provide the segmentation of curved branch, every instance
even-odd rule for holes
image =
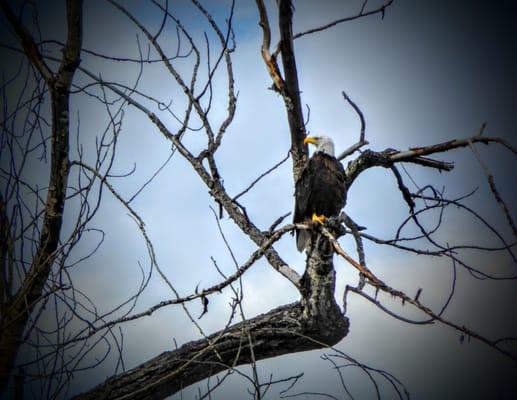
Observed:
[[[53,85],[55,78],[54,74],[45,62],[39,50],[30,33],[20,20],[16,17],[7,0],[0,0],[0,7],[9,23],[13,29],[24,50],[24,52],[27,56],[30,62],[34,65],[45,81],[49,86]]]
[[[502,198],[495,184],[495,181],[493,176],[486,165],[483,161],[480,154],[475,147],[472,142],[469,145],[473,153],[480,164],[487,178],[488,183],[491,191],[495,199],[500,206],[502,211],[506,218],[508,223],[512,230],[515,237],[517,237],[517,228],[515,224],[508,208],[505,202]]]
[[[359,138],[358,142],[342,152],[336,159],[341,160],[352,154],[359,149],[365,145],[370,144],[365,138],[365,134],[366,124],[364,116],[361,110],[356,103],[352,101],[348,95],[342,90],[342,96],[350,105],[358,115],[360,120],[361,125]]]
[[[188,343],[176,350],[165,352],[125,373],[116,376],[87,392],[74,398],[74,400],[103,399],[116,398],[120,400],[140,399],[148,396],[154,398],[164,398],[219,372],[236,366],[252,362],[252,351],[257,361],[285,354],[316,349],[336,344],[348,333],[348,319],[341,314],[334,302],[333,319],[318,319],[318,324],[306,321],[303,305],[298,302],[283,306],[249,320],[236,324],[205,339]],[[249,342],[251,336],[252,350]]]
[[[284,77],[281,76],[276,61],[277,51],[272,56],[269,51],[271,36],[270,26],[265,6],[263,0],[256,0],[257,7],[259,11],[260,25],[263,31],[263,40],[261,49],[261,53],[269,73],[274,83],[273,88],[282,95],[287,113],[288,120],[291,138],[291,153],[293,160],[293,176],[296,181],[306,162],[307,154],[307,148],[303,141],[305,137],[305,127],[302,109],[295,56],[293,44],[292,21],[292,5],[290,0],[281,0],[278,2],[279,20],[279,27],[281,40],[279,45],[281,52],[284,75]]]
[[[263,33],[263,38],[261,48],[261,54],[270,75],[273,81],[273,89],[279,93],[283,92],[285,84],[278,67],[276,59],[278,54],[270,55],[271,31],[267,11],[263,0],[256,0],[257,7],[259,12],[259,25],[261,26]]]
[[[415,163],[424,166],[441,170],[449,171],[453,169],[453,164],[427,158],[422,156],[440,153],[459,148],[469,146],[473,143],[482,143],[487,145],[494,143],[504,146],[515,154],[517,154],[517,150],[507,142],[500,138],[483,136],[479,134],[466,139],[456,139],[432,145],[420,147],[416,147],[403,151],[389,149],[379,152],[368,150],[364,151],[359,157],[349,163],[346,169],[346,176],[348,188],[360,173],[369,168],[379,166],[388,168],[395,163],[400,162],[406,162]]]

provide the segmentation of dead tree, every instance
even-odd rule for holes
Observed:
[[[5,17],[11,25],[25,54],[44,81],[51,100],[51,159],[49,183],[46,195],[44,214],[36,250],[27,270],[24,266],[25,276],[16,291],[12,292],[12,269],[8,274],[7,265],[14,261],[15,257],[9,245],[15,240],[16,233],[11,231],[11,224],[15,222],[8,214],[8,203],[11,193],[4,193],[1,200],[3,244],[1,258],[3,267],[2,292],[2,312],[0,342],[0,387],[5,387],[28,324],[29,318],[35,307],[45,293],[44,288],[47,283],[51,269],[55,261],[55,255],[58,248],[68,185],[69,161],[69,99],[73,78],[80,61],[82,30],[81,1],[67,1],[67,18],[68,34],[63,53],[57,72],[53,72],[40,52],[29,31],[19,23],[17,16],[6,1],[2,1],[1,5]],[[13,180],[18,178],[15,174]]]
[[[431,185],[412,193],[398,169],[406,163],[447,172],[453,170],[453,164],[435,159],[436,155],[457,148],[470,148],[477,155],[476,145],[498,145],[516,154],[512,145],[496,137],[484,136],[484,126],[472,137],[404,150],[388,149],[379,152],[367,148],[365,115],[344,91],[343,100],[355,110],[362,124],[357,143],[341,152],[339,160],[347,159],[346,174],[348,189],[363,172],[375,167],[387,168],[394,176],[403,199],[408,207],[408,215],[395,238],[384,239],[368,234],[345,212],[326,227],[288,224],[278,227],[286,218],[282,216],[265,231],[252,220],[238,199],[280,164],[274,166],[233,197],[225,187],[216,157],[235,115],[237,103],[232,60],[235,37],[231,26],[235,4],[231,4],[225,25],[219,24],[200,1],[192,0],[192,6],[212,30],[205,37],[205,51],[166,2],[151,1],[163,18],[155,32],[121,2],[111,0],[107,2],[133,25],[149,46],[147,53],[140,48],[139,59],[119,58],[82,47],[81,34],[83,17],[81,1],[66,1],[67,31],[66,41],[40,39],[37,27],[32,30],[6,0],[0,2],[4,18],[19,43],[3,46],[29,62],[25,93],[3,119],[2,159],[10,158],[13,168],[2,167],[3,185],[0,200],[1,269],[0,390],[7,390],[10,378],[17,394],[23,392],[23,377],[51,382],[44,385],[47,397],[66,396],[74,370],[95,367],[111,351],[122,354],[120,327],[165,307],[182,306],[194,325],[196,321],[184,304],[200,299],[207,311],[210,296],[223,290],[233,290],[232,316],[223,330],[159,355],[130,370],[120,372],[76,399],[118,398],[163,398],[222,371],[235,371],[235,367],[284,354],[334,346],[346,337],[350,323],[335,299],[334,257],[341,257],[359,272],[359,284],[345,288],[344,302],[350,293],[360,295],[394,317],[402,320],[366,289],[386,293],[424,312],[430,321],[440,322],[517,362],[517,355],[504,346],[509,340],[489,339],[471,329],[446,319],[441,311],[432,310],[419,300],[419,293],[412,297],[382,281],[366,264],[364,240],[431,257],[447,257],[455,264],[482,278],[497,278],[464,261],[455,246],[445,246],[432,236],[442,223],[441,215],[434,228],[428,228],[420,219],[429,211],[459,206],[476,218],[483,219],[459,199],[449,199]],[[119,193],[113,183],[117,141],[127,109],[147,117],[154,131],[141,134],[160,135],[172,146],[171,154],[178,153],[198,175],[217,207],[216,218],[229,218],[255,246],[247,261],[215,285],[182,297],[160,267],[145,224],[131,203],[148,181],[130,199]],[[113,196],[134,220],[147,247],[151,268],[143,277],[140,289],[111,311],[98,313],[88,297],[75,288],[68,255],[90,228],[90,224],[105,195]],[[263,40],[260,52],[272,83],[271,90],[283,100],[289,129],[293,180],[296,180],[309,155],[302,141],[307,135],[293,41],[351,20],[385,13],[392,0],[370,9],[365,2],[356,15],[342,18],[304,32],[293,33],[293,6],[290,0],[278,0],[275,19],[270,17],[263,0],[255,1]],[[299,291],[300,300],[249,319],[244,318],[240,293],[234,288],[251,266],[264,256],[270,266]],[[100,136],[92,158],[78,143],[72,158],[70,144],[70,96],[88,96],[104,107],[109,123]],[[145,65],[161,64],[184,95],[183,113],[139,87]],[[52,299],[69,307],[73,316],[57,315],[53,338],[35,358],[16,366],[16,356],[31,335],[48,338],[50,333],[38,327],[38,317]],[[309,247],[303,277],[290,267],[273,247],[277,241],[295,229],[311,229],[317,231]],[[115,318],[118,308],[135,302],[148,285],[151,270],[156,270],[172,294],[170,298],[138,313],[130,311]],[[139,68],[133,85],[105,79],[102,73],[80,64],[85,57],[135,65]],[[36,148],[51,159],[46,189],[24,181],[23,164]],[[502,251],[515,262],[513,250],[517,233],[510,211],[499,193],[490,173],[485,167],[491,190],[514,234],[510,241],[498,233],[498,248],[467,247],[481,251]],[[222,102],[221,93],[213,91],[214,77],[224,73],[226,113],[220,122],[209,114],[215,101]],[[165,24],[172,24],[187,49],[168,54],[164,32]],[[80,362],[101,342],[112,343],[107,354],[85,368]],[[63,214],[68,204],[75,204],[77,211],[71,234],[62,232]],[[189,146],[186,139],[194,131],[203,131],[205,143],[201,151]],[[338,240],[344,234],[354,239],[356,255],[348,255]],[[51,107],[50,134],[45,133],[45,111],[40,109],[48,96]],[[40,376],[24,374],[34,365],[54,366]],[[253,375],[254,398],[261,398],[264,386]],[[401,232],[412,223],[421,233],[406,238]],[[178,69],[176,61],[183,58],[191,61],[189,73]],[[399,397],[404,398],[403,386],[388,374],[382,375],[396,386]],[[272,26],[276,18],[280,42],[272,46]],[[19,194],[22,187],[31,189],[30,202]],[[91,310],[88,318],[80,318],[79,307]],[[17,131],[20,118],[28,122],[21,134]],[[64,353],[75,351],[72,361],[65,360]],[[241,322],[234,323],[233,315],[240,312]],[[337,351],[336,356],[360,364]],[[31,126],[43,131],[38,139]],[[63,51],[59,58],[48,49]],[[422,240],[431,247],[418,247]],[[82,324],[79,329],[70,327],[76,323]],[[23,243],[33,251],[25,252]]]

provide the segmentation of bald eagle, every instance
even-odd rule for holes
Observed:
[[[345,205],[346,197],[345,172],[341,163],[335,158],[333,140],[323,135],[314,137],[306,137],[303,143],[315,145],[316,150],[303,169],[295,185],[295,207],[293,223],[302,223],[310,221],[323,223],[326,218],[337,216]],[[297,247],[300,252],[304,250],[312,234],[307,230],[296,230]]]

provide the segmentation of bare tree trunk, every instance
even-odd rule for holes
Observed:
[[[69,166],[69,106],[70,88],[75,71],[79,65],[82,33],[82,0],[68,0],[67,5],[68,37],[60,67],[56,74],[52,74],[46,65],[29,33],[11,10],[6,1],[0,3],[2,9],[17,35],[30,61],[38,70],[47,83],[51,97],[52,123],[50,175],[46,203],[46,209],[37,252],[22,285],[6,306],[0,321],[0,393],[4,390],[12,370],[20,346],[22,342],[25,328],[31,313],[42,294],[55,258],[55,253],[58,248],[64,210]]]
[[[268,358],[335,345],[348,333],[349,321],[342,313],[334,299],[335,273],[332,260],[333,252],[327,240],[319,235],[316,251],[309,251],[306,271],[302,280],[302,288],[303,296],[300,302],[283,306],[249,320],[234,325],[204,339],[188,343],[176,350],[165,352],[127,372],[111,378],[93,389],[73,398],[77,400],[98,399],[162,399],[221,371],[241,365]]]
[[[292,27],[293,7],[290,0],[280,0],[278,4],[280,37],[281,37],[280,47],[285,80],[285,92],[284,97],[291,137],[291,152],[293,159],[293,171],[295,180],[297,180],[307,160],[307,149],[303,142],[306,135],[301,102],[296,62],[294,48]]]

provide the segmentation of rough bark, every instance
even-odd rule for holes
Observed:
[[[301,172],[307,160],[307,149],[303,142],[305,135],[305,131],[298,79],[297,69],[294,49],[292,27],[292,5],[290,0],[280,0],[278,5],[279,13],[279,26],[281,42],[280,46],[284,76],[285,85],[283,94],[291,136],[291,153],[293,160],[293,172],[295,181]]]
[[[234,325],[205,339],[188,343],[176,350],[165,352],[127,372],[111,378],[93,389],[74,398],[76,400],[103,399],[162,399],[223,370],[252,362],[252,355],[249,338],[251,338],[254,359],[257,361],[286,354],[316,349],[334,345],[340,341],[348,332],[349,323],[334,300],[335,276],[333,265],[333,252],[328,240],[317,234],[315,240],[316,244],[308,252],[306,271],[302,280],[302,299],[298,302],[283,306],[249,320]]]
[[[316,349],[337,343],[348,332],[348,320],[337,312],[331,314],[338,317],[332,320],[324,319],[325,325],[319,325],[310,320],[305,320],[303,316],[305,308],[298,302],[275,309],[245,322],[234,325],[224,333],[218,332],[205,339],[188,343],[174,351],[168,351],[125,373],[112,378],[88,392],[74,398],[75,400],[98,399],[161,399],[219,372],[232,367],[252,362],[248,333],[250,335],[255,359],[260,360],[285,354]]]
[[[13,367],[23,336],[26,325],[32,311],[42,295],[44,287],[53,264],[61,230],[68,178],[69,126],[69,103],[70,89],[74,73],[79,63],[82,32],[81,16],[82,4],[81,0],[68,0],[67,8],[68,36],[63,58],[58,72],[49,76],[49,71],[43,62],[36,46],[26,30],[5,1],[0,3],[3,11],[19,38],[31,63],[36,66],[47,83],[50,93],[52,118],[50,175],[46,203],[46,208],[37,252],[22,285],[5,307],[5,311],[0,320],[0,393],[4,390]]]

